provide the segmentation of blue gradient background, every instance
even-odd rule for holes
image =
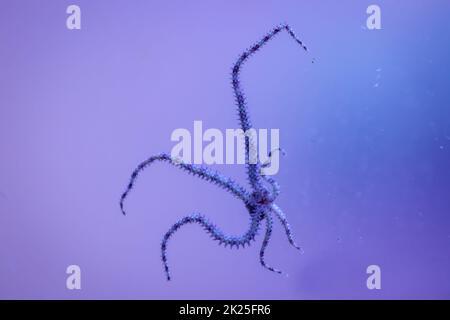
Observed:
[[[159,1],[1,1],[0,20],[0,298],[103,298],[198,299],[202,298],[251,299],[309,299],[450,298],[450,167],[450,44],[450,1]],[[239,234],[246,230],[248,216],[242,204],[224,191],[161,163],[146,170],[126,204],[129,216],[121,216],[117,201],[136,165],[150,155],[171,149],[170,133],[177,128],[192,128],[194,120],[202,120],[205,128],[235,128],[237,124],[229,78],[230,68],[238,54],[279,22],[287,21],[311,49],[307,56],[286,34],[280,35],[246,65],[242,77],[256,128],[280,128],[282,147],[287,150],[277,177],[283,191],[277,202],[286,213],[298,242],[305,248],[302,256],[288,244],[278,223],[267,251],[267,262],[285,271],[289,276],[273,274],[260,267],[258,260],[260,236],[256,245],[241,251],[219,248],[197,225],[181,229],[168,246],[174,282],[166,283],[159,253],[162,236],[174,221],[194,211],[204,213],[228,233]],[[366,7],[376,2],[382,9],[382,30],[372,31],[365,29]],[[70,31],[65,28],[66,9],[69,4],[78,4],[82,11],[82,30]],[[82,291],[66,290],[66,269],[72,263],[82,268]],[[365,268],[374,263],[382,268],[382,290],[367,290]],[[243,166],[222,165],[217,169],[245,183]]]

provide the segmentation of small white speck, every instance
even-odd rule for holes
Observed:
[[[442,151],[444,148],[444,146],[442,145],[439,147]]]

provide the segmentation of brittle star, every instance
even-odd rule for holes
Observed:
[[[155,155],[142,162],[133,172],[126,190],[122,195],[120,201],[120,208],[125,215],[124,201],[133,187],[140,172],[152,163],[157,161],[166,162],[191,174],[214,184],[226,190],[243,202],[250,215],[250,224],[248,229],[242,236],[228,236],[203,215],[196,213],[186,216],[173,224],[164,236],[161,245],[161,256],[167,280],[171,280],[167,258],[167,243],[176,231],[186,224],[196,223],[203,227],[212,238],[225,246],[236,247],[244,247],[254,241],[261,224],[265,219],[266,230],[259,255],[259,259],[262,266],[273,272],[280,273],[282,272],[266,264],[265,259],[265,251],[271,237],[273,221],[272,214],[276,216],[280,221],[291,245],[300,250],[302,249],[294,242],[289,224],[283,212],[274,202],[280,193],[280,187],[274,179],[266,176],[263,169],[269,165],[273,152],[269,153],[269,161],[262,164],[258,158],[254,161],[249,161],[250,157],[249,153],[255,149],[251,136],[245,135],[245,161],[246,171],[251,188],[250,192],[233,180],[205,166],[186,163],[166,153]],[[232,68],[232,86],[237,106],[240,126],[243,132],[248,132],[252,127],[249,116],[248,109],[239,78],[242,65],[255,53],[277,34],[284,30],[307,52],[306,46],[296,36],[287,24],[282,24],[277,26],[268,33],[259,41],[241,54]]]

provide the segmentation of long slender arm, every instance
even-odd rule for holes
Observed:
[[[184,225],[192,223],[196,223],[203,227],[204,229],[213,239],[226,246],[235,247],[239,248],[241,246],[249,245],[250,241],[254,240],[259,228],[259,221],[256,219],[252,219],[248,230],[243,236],[227,236],[215,225],[207,220],[205,216],[198,214],[192,214],[194,215],[187,216],[181,219],[170,228],[163,238],[161,245],[161,256],[167,280],[171,280],[171,277],[167,260],[167,243],[174,233]]]
[[[192,164],[187,164],[176,160],[166,153],[161,153],[161,154],[153,156],[142,162],[134,171],[131,176],[130,181],[120,199],[120,207],[123,214],[125,214],[124,207],[124,201],[134,186],[134,185],[139,174],[149,165],[156,161],[160,161],[169,163],[179,168],[200,178],[215,184],[228,191],[235,196],[240,199],[247,205],[249,196],[247,191],[235,181],[222,175],[216,171],[209,169],[205,167]]]
[[[268,33],[259,41],[242,53],[234,65],[232,72],[232,85],[237,106],[241,129],[246,133],[252,126],[247,105],[240,81],[240,71],[243,64],[256,52],[277,34],[284,30],[306,51],[308,50],[302,41],[298,38],[287,24],[281,24]],[[255,152],[255,148],[254,141],[246,134],[245,140],[246,162],[248,178],[251,185],[254,189],[258,188],[260,184],[260,164],[258,160],[256,163],[249,163],[249,152]]]
[[[265,214],[266,224],[266,231],[265,235],[260,252],[260,262],[263,267],[273,272],[280,273],[282,273],[281,270],[276,269],[266,264],[265,259],[265,251],[266,249],[272,233],[272,227],[273,223],[272,218],[270,213],[269,212]]]
[[[290,244],[300,251],[302,250],[302,248],[296,244],[293,238],[289,223],[288,224],[287,219],[282,210],[274,203],[271,206],[272,211],[278,218],[283,226],[285,230],[286,235]]]

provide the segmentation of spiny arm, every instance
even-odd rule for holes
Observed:
[[[215,225],[209,221],[205,216],[198,214],[193,214],[185,217],[176,222],[168,231],[163,238],[161,245],[161,257],[166,275],[167,280],[171,280],[170,272],[167,260],[167,243],[174,233],[184,225],[196,223],[203,227],[206,232],[211,236],[213,240],[219,241],[219,244],[223,244],[232,248],[235,247],[239,248],[241,246],[250,245],[250,242],[255,239],[255,237],[259,228],[259,221],[256,219],[252,219],[248,231],[243,235],[238,237],[236,236],[227,236]]]
[[[134,171],[131,176],[130,181],[125,191],[120,198],[120,207],[123,214],[125,214],[124,207],[124,201],[134,186],[134,185],[139,174],[149,165],[156,161],[160,161],[169,163],[193,175],[205,180],[213,183],[228,191],[235,196],[240,199],[247,205],[249,196],[247,191],[233,180],[224,176],[216,171],[209,169],[205,167],[192,164],[187,164],[176,160],[166,153],[162,153],[151,157],[141,163]]]
[[[278,273],[282,273],[281,270],[276,269],[266,264],[265,259],[265,251],[269,242],[272,232],[273,221],[271,215],[268,211],[265,216],[266,224],[266,231],[265,235],[260,252],[260,262],[263,267],[273,272]]]
[[[241,129],[245,132],[252,128],[247,105],[240,81],[240,71],[243,64],[256,52],[277,34],[284,30],[307,52],[307,48],[299,38],[298,38],[287,24],[281,24],[268,33],[259,41],[252,46],[247,50],[243,52],[234,65],[232,71],[232,85],[236,101]],[[260,169],[260,165],[258,161],[254,164],[249,163],[249,152],[255,147],[253,141],[246,135],[245,140],[247,172],[250,183],[255,190],[260,184],[259,178],[260,179],[259,173]]]
[[[271,206],[272,211],[278,218],[283,226],[285,230],[286,235],[290,244],[302,252],[302,248],[296,244],[293,238],[289,223],[288,222],[286,217],[281,209],[274,203]]]

